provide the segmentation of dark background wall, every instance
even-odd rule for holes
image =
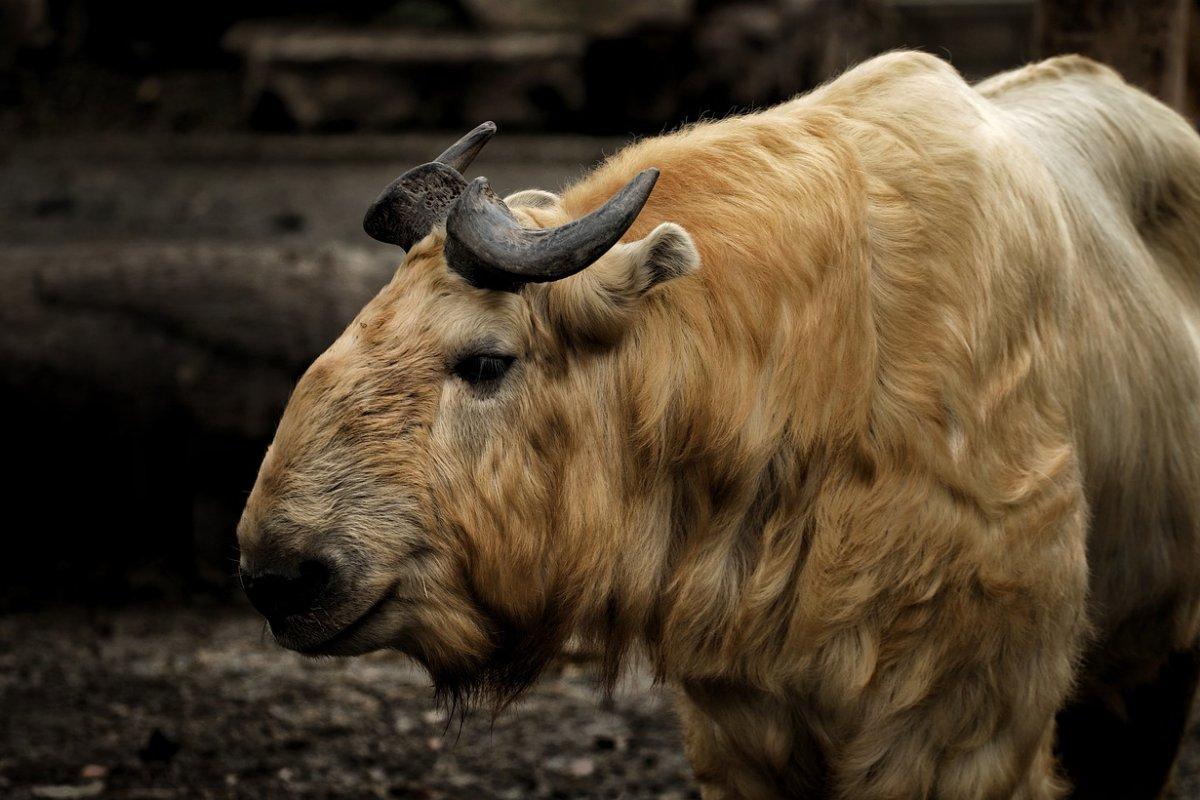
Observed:
[[[666,0],[654,4],[631,0],[264,0],[173,4],[95,0],[0,0],[0,415],[5,429],[0,607],[26,607],[52,600],[108,602],[227,593],[235,566],[232,529],[293,381],[390,274],[400,253],[367,240],[357,228],[363,208],[386,182],[483,119],[496,119],[503,131],[477,164],[500,189],[556,188],[632,135],[652,134],[690,120],[760,107],[802,92],[871,54],[896,47],[920,47],[948,58],[971,79],[1056,51],[1095,52],[1190,114],[1198,53],[1192,3],[1004,0]]]
[[[459,126],[484,114],[515,127],[538,131],[653,132],[684,119],[776,102],[814,85],[873,52],[900,46],[922,46],[953,56],[966,75],[983,75],[1032,56],[1033,0],[664,0],[650,4],[628,0],[363,0],[341,3],[313,0],[165,4],[92,0],[6,0],[0,63],[10,67],[5,114],[10,129],[24,133],[59,132],[64,123],[75,129],[184,131],[237,129],[338,132]]]

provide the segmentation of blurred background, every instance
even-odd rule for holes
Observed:
[[[1200,2],[1175,0],[256,0],[171,3],[99,0],[0,0],[0,417],[5,429],[0,606],[0,792],[14,796],[270,796],[281,792],[357,796],[690,796],[670,714],[655,688],[640,683],[601,707],[586,686],[587,665],[570,662],[495,737],[468,727],[454,748],[419,676],[384,656],[348,665],[301,661],[270,647],[236,591],[234,525],[294,380],[388,278],[402,254],[363,235],[360,215],[383,186],[481,121],[494,119],[502,131],[472,167],[501,191],[561,187],[631,138],[771,104],[811,88],[875,53],[905,46],[939,54],[971,80],[1054,53],[1079,51],[1105,61],[1194,120],[1200,103]],[[1200,797],[1200,783],[1183,782],[1180,796]]]

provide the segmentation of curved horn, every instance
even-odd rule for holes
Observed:
[[[457,141],[436,158],[436,162],[447,165],[460,173],[464,172],[481,150],[496,132],[497,128],[493,122],[489,121],[481,124]]]
[[[493,122],[485,122],[457,141],[433,161],[409,170],[388,185],[369,208],[364,218],[363,227],[367,234],[379,241],[409,249],[436,225],[444,220],[450,207],[467,185],[461,174],[497,130]]]
[[[477,287],[511,289],[522,283],[554,281],[573,275],[596,261],[614,245],[633,223],[647,201],[659,174],[658,169],[651,168],[641,172],[598,209],[579,219],[555,228],[529,229],[522,227],[502,201],[495,197],[484,178],[478,178],[465,189],[453,206],[448,217],[445,253],[449,266]]]

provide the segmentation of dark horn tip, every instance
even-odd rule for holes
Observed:
[[[486,121],[478,125],[462,138],[465,140],[477,141],[482,140],[484,143],[494,136],[498,129],[496,124],[492,121]]]
[[[477,126],[444,151],[435,161],[451,167],[461,173],[471,164],[474,159],[496,132],[497,128],[494,122],[488,121]]]
[[[639,183],[647,180],[652,188],[656,183],[661,174],[659,169],[656,167],[649,167],[640,172],[635,178],[634,182]]]

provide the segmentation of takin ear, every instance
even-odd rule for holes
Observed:
[[[511,208],[518,207],[524,207],[540,209],[548,209],[556,207],[560,201],[559,196],[547,191],[538,189],[529,189],[513,193],[504,198],[504,204]]]
[[[700,262],[699,253],[690,235],[679,225],[668,222],[661,224],[641,240],[616,245],[594,265],[569,278],[548,284],[547,310],[550,321],[564,336],[599,343],[614,343],[629,325],[642,297],[659,284],[696,272]]]
[[[624,245],[618,245],[623,251],[617,256],[625,261],[631,277],[631,288],[644,292],[663,282],[692,273],[699,267],[700,257],[690,234],[680,225],[670,222],[666,222],[659,225],[644,238],[638,241]]]

